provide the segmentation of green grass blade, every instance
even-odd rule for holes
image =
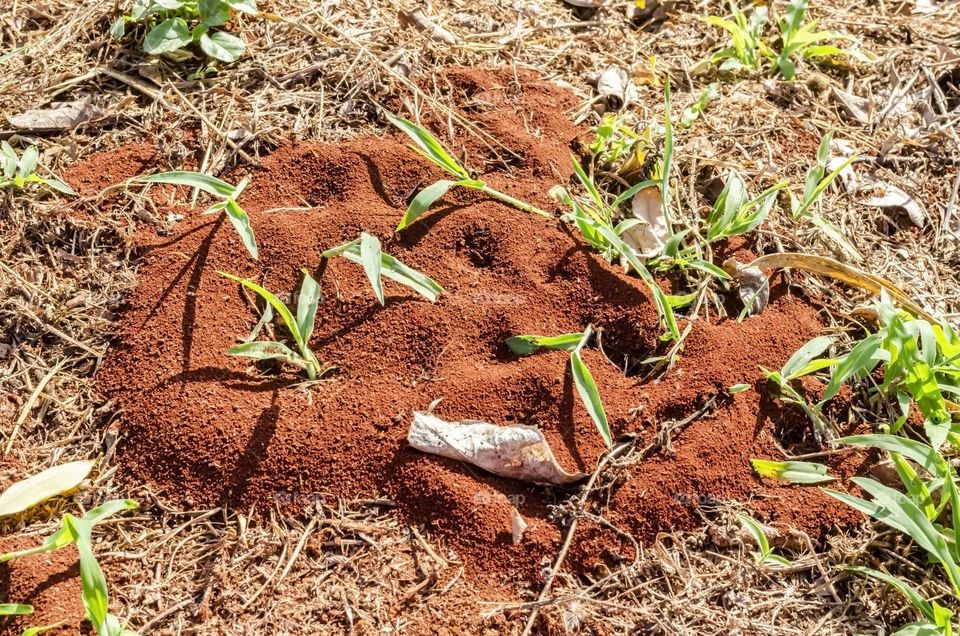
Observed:
[[[43,183],[49,187],[59,192],[72,196],[77,196],[77,192],[64,182],[54,178],[43,178]]]
[[[660,185],[659,180],[646,180],[632,186],[618,196],[609,207],[614,210],[617,210],[622,205],[633,198],[639,191],[648,187],[655,187]]]
[[[521,335],[507,338],[506,344],[515,355],[527,355],[541,349],[572,351],[576,350],[583,338],[583,333],[569,333],[556,336]]]
[[[396,229],[398,232],[404,229],[414,222],[439,199],[445,195],[457,182],[448,180],[441,180],[421,190],[408,206],[401,220]]]
[[[302,269],[303,279],[298,296],[296,320],[300,332],[305,342],[308,342],[314,330],[316,313],[321,295],[321,290],[319,285],[306,269]]]
[[[100,636],[108,636],[102,629],[108,615],[108,594],[106,580],[102,570],[92,550],[91,541],[91,525],[68,514],[64,516],[64,524],[76,544],[79,555],[82,599],[89,618]]]
[[[895,469],[908,494],[923,511],[927,518],[933,521],[936,517],[936,511],[931,494],[925,482],[921,479],[916,470],[898,453],[889,453]]]
[[[386,113],[387,118],[392,124],[410,137],[420,148],[424,156],[449,173],[461,179],[469,179],[470,175],[447,151],[438,140],[423,128],[408,120],[390,113]]]
[[[794,353],[781,370],[781,374],[788,380],[801,376],[800,372],[806,367],[818,356],[826,350],[832,343],[833,339],[828,336],[820,336],[811,340],[802,346],[799,350]]]
[[[359,253],[360,261],[377,298],[381,305],[385,305],[384,293],[382,283],[382,256],[381,245],[378,238],[365,232],[360,236]]]
[[[240,284],[256,293],[266,300],[281,317],[288,330],[290,331],[301,351],[306,348],[306,344],[299,329],[294,317],[285,304],[269,291],[253,282],[225,272],[219,271],[217,273],[223,277]]]
[[[384,253],[382,256],[383,276],[412,289],[431,302],[435,302],[444,289],[434,280],[428,276],[407,266],[393,257]]]
[[[673,132],[670,109],[671,105],[671,88],[669,76],[665,80],[664,97],[664,143],[661,170],[661,176],[662,182],[661,186],[662,208],[667,228],[667,236],[673,235],[671,204],[671,197],[669,181],[671,172],[674,149]]]
[[[836,395],[842,385],[854,376],[871,371],[876,365],[878,361],[874,357],[882,341],[880,334],[872,334],[859,342],[838,363],[819,403],[823,404]]]
[[[844,444],[856,446],[869,447],[901,454],[921,466],[930,473],[934,475],[939,475],[942,460],[932,447],[921,442],[896,435],[882,434],[866,434],[838,438],[832,441],[836,444]]]
[[[928,620],[934,621],[934,616],[933,609],[929,602],[916,590],[907,583],[898,578],[884,572],[871,568],[860,566],[850,566],[844,569],[848,571],[859,573],[879,580],[893,587],[903,594],[912,605],[924,615]]]
[[[171,171],[142,177],[137,180],[143,182],[185,186],[199,189],[212,195],[225,198],[231,196],[234,191],[234,186],[218,178],[200,173],[187,171]]]
[[[232,356],[245,357],[261,360],[278,360],[296,365],[300,368],[306,370],[308,366],[307,362],[298,354],[288,347],[278,342],[252,341],[232,346],[227,350],[227,354]]]
[[[243,243],[253,259],[258,259],[258,250],[253,230],[250,224],[248,215],[237,203],[232,197],[226,200],[224,210],[229,220],[240,236]]]
[[[742,527],[748,531],[757,543],[760,553],[759,561],[768,555],[771,551],[768,539],[759,524],[752,518],[746,515],[738,514],[737,516],[742,525]]]
[[[0,603],[0,616],[13,616],[28,615],[33,613],[34,609],[32,605],[24,604]]]
[[[802,461],[789,461],[783,462],[758,459],[751,459],[751,464],[756,473],[761,476],[797,484],[813,484],[834,481],[835,478],[827,474],[827,466],[822,464]]]
[[[608,423],[597,387],[591,373],[582,360],[578,349],[571,354],[570,363],[574,383],[581,400],[591,416],[608,448],[612,448],[612,438]]]

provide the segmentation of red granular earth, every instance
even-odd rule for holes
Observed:
[[[468,191],[457,190],[400,235],[393,232],[410,194],[443,175],[406,148],[406,139],[394,134],[336,144],[288,143],[263,159],[241,201],[251,216],[261,260],[251,261],[233,228],[222,219],[192,210],[171,236],[155,237],[143,245],[138,285],[124,308],[115,341],[98,375],[99,387],[119,407],[122,439],[117,456],[126,480],[152,483],[165,496],[191,505],[297,509],[321,496],[351,500],[389,497],[408,521],[421,525],[460,555],[472,580],[488,584],[491,597],[508,581],[534,582],[559,548],[561,528],[548,518],[548,507],[571,493],[497,478],[471,467],[414,451],[404,442],[413,412],[442,397],[435,413],[442,418],[533,424],[543,430],[564,468],[590,472],[606,448],[574,391],[565,352],[546,352],[518,359],[503,344],[510,334],[565,334],[592,324],[601,332],[604,350],[613,360],[640,359],[662,351],[657,316],[645,284],[600,259],[578,236],[555,222],[521,212]],[[664,420],[684,418],[715,397],[712,410],[673,436],[673,453],[662,452],[630,468],[630,476],[611,492],[605,516],[644,543],[661,531],[695,528],[703,501],[746,501],[760,518],[820,535],[834,526],[855,523],[859,515],[817,491],[762,481],[751,472],[750,457],[781,458],[774,431],[807,427],[801,415],[772,400],[757,365],[778,369],[797,348],[822,330],[814,308],[780,286],[765,313],[741,322],[695,323],[677,365],[659,382],[639,383],[593,348],[583,355],[598,384],[614,436],[633,432],[650,441]],[[576,101],[570,94],[531,75],[495,71],[453,70],[444,77],[463,115],[503,146],[486,145],[460,129],[454,149],[494,187],[558,213],[546,192],[569,177],[572,141],[584,132],[568,120]],[[296,371],[224,355],[259,319],[237,285],[217,275],[218,270],[250,278],[284,298],[296,288],[302,267],[312,271],[324,290],[311,347],[337,371],[324,382],[305,387]],[[321,251],[357,237],[363,230],[379,236],[386,252],[441,282],[447,291],[435,305],[388,281],[386,306],[379,306],[361,267],[342,259],[321,260]],[[633,556],[614,532],[584,525],[569,564],[577,569]],[[531,525],[523,543],[511,544],[511,501]],[[154,189],[155,201],[168,206],[183,201],[184,191]],[[95,157],[75,170],[93,172],[113,154]],[[740,382],[757,388],[730,396],[726,389]],[[843,474],[856,467],[833,465]]]

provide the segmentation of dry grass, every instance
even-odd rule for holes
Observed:
[[[100,457],[95,480],[75,501],[59,501],[4,529],[38,534],[50,529],[61,511],[125,495],[143,503],[137,517],[108,527],[98,547],[106,558],[116,612],[144,634],[270,634],[521,631],[525,612],[496,606],[465,624],[455,610],[475,593],[450,555],[391,518],[388,508],[364,502],[314,502],[301,517],[253,521],[239,511],[172,510],[148,491],[123,492],[110,467],[116,432],[109,406],[98,402],[90,381],[109,342],[112,319],[134,281],[135,263],[125,246],[137,225],[160,222],[134,196],[104,207],[99,196],[83,200],[71,214],[59,199],[4,192],[0,204],[0,419],[6,452],[0,470],[2,484],[69,459]],[[102,108],[105,117],[62,135],[0,130],[13,143],[40,143],[44,164],[55,169],[126,141],[152,139],[172,166],[188,159],[212,173],[256,159],[287,137],[337,139],[379,129],[375,104],[400,99],[412,109],[434,109],[451,117],[439,87],[429,85],[436,69],[455,64],[529,67],[591,99],[586,77],[610,65],[624,66],[639,81],[631,111],[642,124],[662,120],[662,88],[642,81],[653,55],[658,75],[673,77],[676,113],[694,100],[708,80],[690,77],[683,71],[720,46],[720,34],[700,23],[697,17],[725,12],[716,2],[678,3],[666,22],[651,18],[634,27],[623,17],[631,2],[612,2],[591,16],[575,15],[558,0],[437,2],[423,9],[458,38],[454,46],[434,41],[426,31],[400,26],[400,3],[261,1],[262,19],[242,18],[235,27],[248,42],[249,55],[233,67],[205,80],[190,80],[183,67],[147,58],[108,39],[112,3],[15,1],[0,17],[0,48],[28,45],[28,50],[0,67],[0,113],[9,115],[60,100],[89,99]],[[932,90],[928,115],[894,109],[898,89],[929,90],[960,47],[960,4],[943,4],[935,14],[910,14],[910,4],[840,2],[813,6],[824,27],[851,33],[879,60],[850,70],[804,67],[791,85],[759,79],[727,83],[698,124],[678,134],[679,197],[691,215],[707,206],[703,182],[732,167],[755,185],[784,177],[801,182],[822,134],[832,129],[862,152],[856,169],[873,172],[915,195],[928,211],[929,225],[921,232],[899,215],[861,206],[833,188],[818,208],[864,254],[859,266],[897,282],[927,307],[955,318],[960,310],[958,260],[959,110],[939,111],[937,90]],[[757,567],[738,540],[721,549],[706,534],[664,538],[631,566],[587,582],[562,575],[541,611],[542,627],[558,633],[845,633],[873,631],[911,619],[898,600],[880,586],[847,580],[836,566],[850,561],[885,562],[916,581],[926,576],[893,536],[838,537],[824,551],[796,556],[796,569],[778,575]],[[836,255],[836,248],[812,227],[779,219],[757,240],[780,248]],[[835,88],[871,97],[875,103],[872,123],[851,122],[830,96]],[[867,299],[855,293],[810,280],[809,292],[822,295],[840,316]],[[729,513],[707,513],[715,532],[730,532]],[[183,138],[183,130],[198,130],[195,140]],[[573,116],[592,116],[587,106]]]

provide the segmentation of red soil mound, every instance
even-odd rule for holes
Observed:
[[[517,359],[503,345],[507,335],[577,332],[590,322],[601,330],[607,354],[643,357],[656,351],[660,329],[645,285],[605,262],[559,225],[465,192],[452,192],[441,205],[399,236],[392,233],[409,194],[441,175],[405,147],[405,139],[390,135],[333,145],[302,143],[285,145],[263,160],[242,200],[256,231],[262,259],[251,261],[232,228],[221,219],[192,212],[172,237],[157,237],[144,250],[139,283],[122,314],[116,341],[99,373],[99,388],[121,408],[122,438],[118,458],[128,479],[149,481],[169,496],[203,506],[226,502],[240,508],[303,507],[319,496],[353,499],[388,496],[397,502],[400,512],[444,539],[467,562],[469,575],[485,580],[535,579],[544,560],[554,556],[561,532],[548,518],[546,507],[569,494],[497,478],[457,463],[418,453],[404,444],[412,412],[442,397],[437,416],[535,424],[543,430],[565,468],[591,471],[605,447],[574,392],[564,352],[549,352]],[[638,464],[610,501],[608,518],[645,542],[664,530],[695,526],[698,504],[711,499],[750,500],[760,516],[816,533],[857,519],[855,514],[819,493],[760,481],[749,469],[750,457],[779,457],[771,424],[807,426],[795,413],[759,396],[767,392],[757,366],[777,367],[821,328],[813,308],[782,290],[764,314],[744,322],[694,326],[678,366],[662,382],[642,384],[625,376],[597,350],[586,351],[615,435],[636,430],[649,439],[665,419],[687,416],[716,395],[714,409],[674,437],[675,452]],[[483,176],[497,188],[551,210],[548,189],[569,174],[569,145],[579,133],[564,114],[575,105],[572,96],[531,76],[521,76],[522,89],[509,73],[459,70],[446,77],[465,115],[514,152],[509,173],[494,171]],[[294,290],[300,267],[313,269],[324,291],[312,344],[320,359],[338,368],[330,380],[304,389],[296,374],[224,355],[257,319],[237,285],[216,275],[217,269],[256,280],[282,296]],[[362,230],[379,235],[387,252],[441,282],[447,293],[434,305],[388,282],[386,307],[379,307],[361,268],[342,259],[321,263],[321,251],[357,237]],[[629,556],[613,532],[585,531],[576,549],[584,562]],[[496,169],[496,153],[460,130],[468,164]],[[510,542],[512,501],[532,525],[520,547]],[[745,381],[761,389],[729,396],[725,388]]]
[[[84,610],[82,603],[78,553],[72,545],[56,551],[34,555],[0,564],[0,595],[7,603],[28,603],[34,606],[34,612],[28,616],[4,618],[0,625],[0,634],[7,636],[20,635],[25,629],[62,623],[59,627],[43,633],[50,634],[80,634]],[[34,548],[42,542],[42,538],[14,535],[0,538],[0,553]]]

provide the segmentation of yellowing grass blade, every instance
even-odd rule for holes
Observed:
[[[878,294],[883,290],[887,292],[895,302],[916,316],[921,317],[936,325],[939,321],[923,309],[904,292],[887,280],[827,257],[796,253],[778,253],[760,257],[746,266],[767,269],[792,268],[830,277],[855,287]]]
[[[0,517],[17,514],[22,512],[52,497],[67,493],[77,488],[88,475],[94,466],[94,461],[76,461],[52,467],[24,480],[15,483],[0,495]]]

